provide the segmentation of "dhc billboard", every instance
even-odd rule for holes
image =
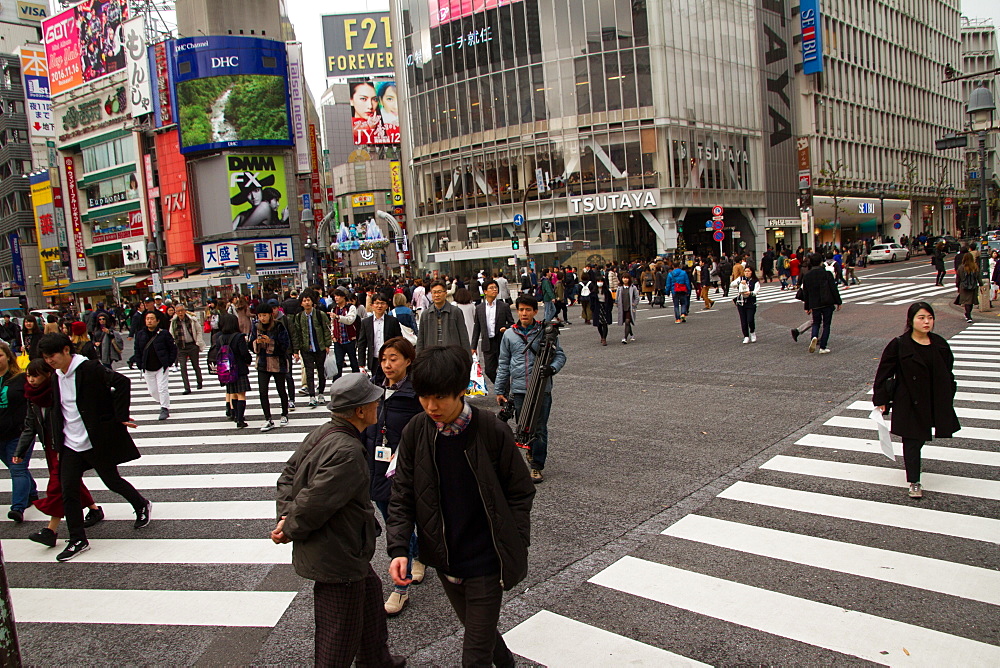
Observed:
[[[174,109],[180,131],[180,147],[182,153],[212,150],[268,146],[292,146],[294,142],[289,122],[290,115],[287,82],[287,57],[284,43],[260,38],[235,36],[205,36],[174,40],[166,44],[174,96]]]
[[[823,71],[823,51],[821,17],[819,9],[819,0],[800,0],[800,17],[802,44],[803,73],[808,74],[815,74]]]

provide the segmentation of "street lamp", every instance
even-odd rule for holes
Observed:
[[[969,117],[972,130],[977,133],[980,164],[979,168],[980,196],[980,204],[979,223],[981,231],[985,232],[989,227],[988,215],[986,161],[986,144],[987,134],[993,127],[993,118],[996,106],[992,92],[981,84],[971,92],[967,105],[967,113]]]

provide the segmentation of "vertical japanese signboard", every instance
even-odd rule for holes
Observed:
[[[821,16],[819,6],[819,0],[800,0],[800,17],[803,70],[804,74],[815,74],[823,71],[823,53]]]
[[[76,258],[75,266],[79,269],[86,269],[86,255],[84,246],[81,214],[80,210],[74,158],[65,156],[64,161],[66,176],[66,189],[69,202],[71,224],[73,233]]]
[[[29,133],[35,137],[53,137],[55,133],[55,125],[51,107],[48,68],[44,50],[39,47],[26,46],[20,48],[20,59],[22,76],[24,81],[25,104]]]
[[[129,110],[134,118],[152,112],[152,93],[150,81],[150,71],[148,53],[148,47],[145,37],[144,19],[140,17],[126,22],[124,26],[125,52],[128,77],[127,90]]]
[[[288,64],[288,82],[291,116],[291,126],[296,152],[296,172],[302,174],[310,172],[310,154],[308,146],[307,119],[306,114],[302,48],[301,44],[291,42],[287,44]]]
[[[310,158],[312,199],[314,204],[319,203],[322,199],[322,188],[320,183],[319,172],[318,138],[315,124],[309,124],[309,142]],[[319,217],[317,215],[317,223]]]
[[[65,277],[62,268],[58,237],[56,230],[51,186],[47,171],[34,174],[30,177],[31,197],[38,241],[43,287],[50,287],[55,285],[56,280]]]
[[[8,233],[8,240],[11,251],[12,269],[12,280],[23,290],[26,285],[19,236],[16,231]]]
[[[400,206],[404,204],[403,188],[401,170],[401,163],[398,161],[390,161],[390,178],[392,202],[393,206]]]

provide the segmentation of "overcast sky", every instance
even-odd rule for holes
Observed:
[[[327,0],[319,4],[314,0],[285,0],[288,13],[295,28],[297,38],[303,43],[306,76],[317,104],[325,89],[324,51],[320,15],[325,14],[354,13],[369,11],[388,11],[389,0]],[[972,18],[991,18],[996,26],[1000,26],[1000,0],[960,0],[963,14]]]

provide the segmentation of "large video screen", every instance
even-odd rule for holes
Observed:
[[[122,24],[128,17],[127,0],[87,0],[44,21],[42,25],[49,71],[51,95],[55,95],[83,84],[124,69],[126,62]]]
[[[435,27],[488,10],[522,1],[523,0],[428,0],[430,9],[430,27]]]
[[[294,145],[289,121],[286,53],[283,43],[255,38],[215,36],[177,40],[169,48],[182,153],[244,147]]]

